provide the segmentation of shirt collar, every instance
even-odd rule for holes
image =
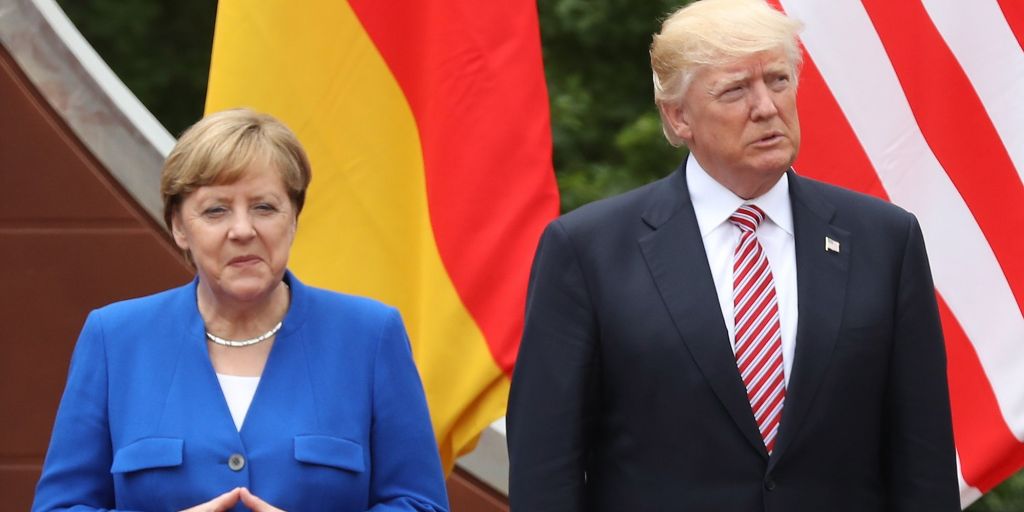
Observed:
[[[686,177],[688,189],[702,237],[706,236],[724,222],[743,204],[755,204],[765,212],[768,219],[792,236],[794,232],[788,185],[788,174],[783,174],[776,184],[764,194],[748,201],[741,198],[711,177],[691,154],[686,162]]]

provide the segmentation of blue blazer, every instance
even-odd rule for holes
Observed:
[[[408,339],[397,310],[374,301],[305,286],[289,272],[284,278],[291,288],[291,304],[265,366],[259,386],[240,432],[236,429],[207,353],[203,323],[196,304],[196,283],[143,298],[116,303],[90,313],[73,354],[66,388],[57,415],[51,441],[32,510],[181,510],[209,500],[239,485],[283,510],[396,511],[444,511],[448,509],[444,478],[421,383],[411,355]]]

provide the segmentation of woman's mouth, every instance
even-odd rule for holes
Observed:
[[[254,264],[260,261],[259,257],[252,255],[246,255],[233,258],[227,263],[231,266],[245,266],[249,265]]]

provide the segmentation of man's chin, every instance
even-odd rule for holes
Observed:
[[[787,151],[771,155],[763,155],[763,157],[758,159],[752,167],[758,174],[769,175],[776,174],[780,175],[784,173],[791,167],[795,157],[795,153]]]

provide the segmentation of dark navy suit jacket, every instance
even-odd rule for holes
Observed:
[[[795,232],[799,316],[794,361],[775,450],[770,458],[759,435],[734,358],[682,168],[665,179],[617,197],[585,206],[554,221],[543,234],[532,269],[524,334],[512,384],[508,415],[511,505],[514,512],[632,511],[939,512],[959,510],[955,456],[947,389],[944,345],[922,233],[914,216],[888,203],[788,173]],[[839,242],[839,251],[826,250],[826,237]]]
[[[233,422],[206,350],[203,322],[196,305],[196,281],[177,289],[104,307],[90,313],[75,349],[33,510],[179,510],[205,502],[235,487],[244,486],[269,503],[285,510],[394,511],[447,511],[445,484],[423,392],[399,312],[374,301],[307,287],[288,272],[291,303],[266,364],[259,386],[240,433]],[[244,464],[238,471],[227,463],[234,453],[243,457]]]

